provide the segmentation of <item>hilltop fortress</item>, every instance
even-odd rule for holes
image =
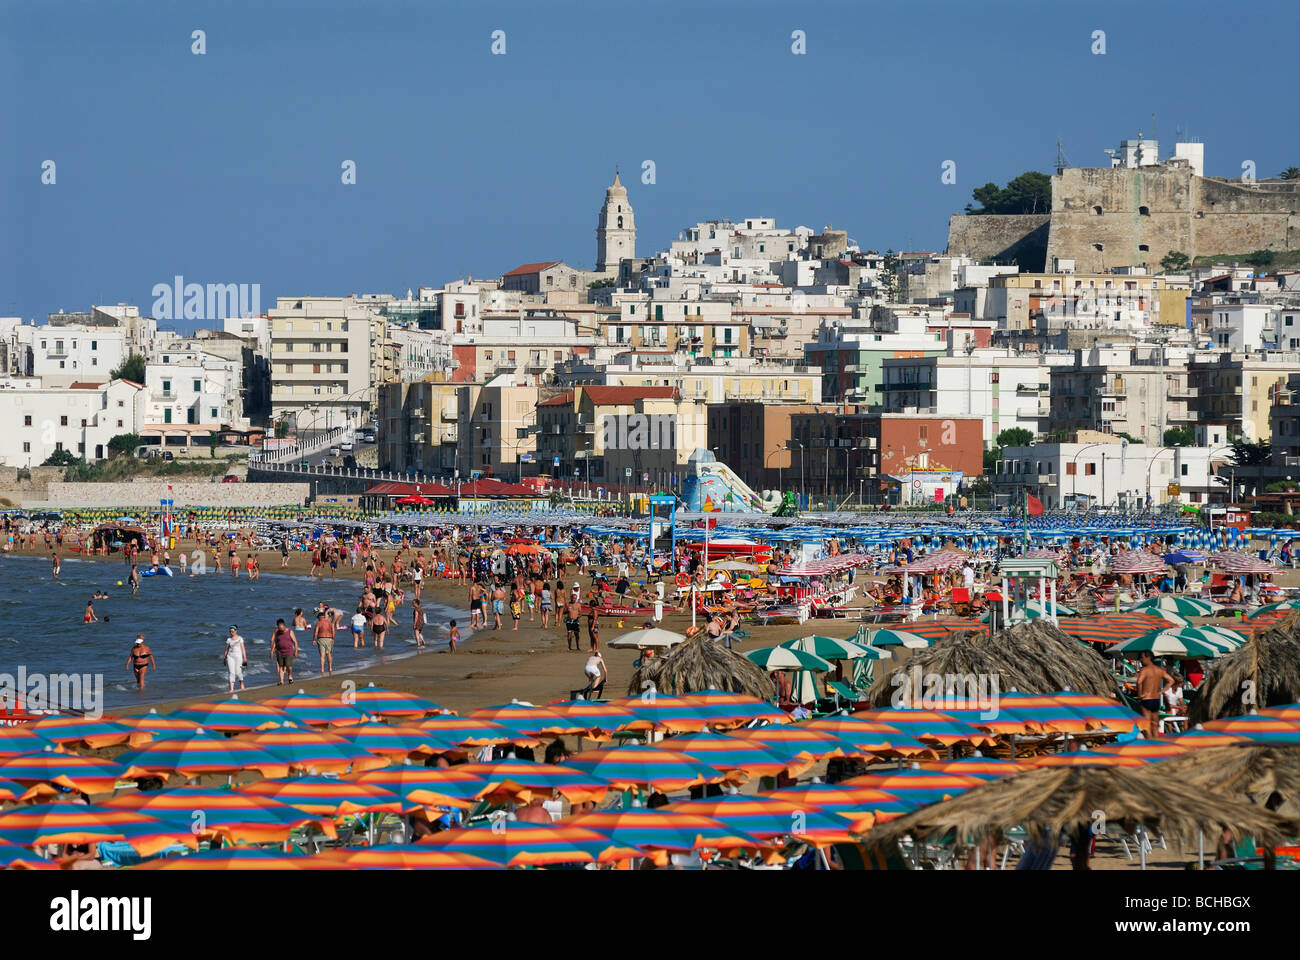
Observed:
[[[1079,272],[1098,273],[1117,267],[1146,265],[1154,270],[1169,251],[1180,251],[1191,257],[1246,253],[1257,250],[1290,251],[1300,246],[1300,180],[1230,180],[1203,176],[1202,144],[1178,144],[1176,156],[1159,163],[1156,140],[1123,141],[1111,168],[1060,168],[1052,179],[1052,213],[1045,215],[955,215],[949,220],[948,253],[1006,262],[1014,259],[1023,269],[1042,270],[1056,258],[1073,260]]]

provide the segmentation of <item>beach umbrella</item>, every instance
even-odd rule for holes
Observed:
[[[31,732],[51,742],[59,744],[81,744],[90,749],[96,749],[126,743],[134,745],[154,739],[152,734],[108,719],[93,720],[81,717],[48,717],[28,725]]]
[[[668,812],[664,809],[631,808],[622,810],[585,813],[560,821],[561,825],[591,830],[604,835],[617,847],[650,850],[685,852],[703,849],[727,851],[738,849],[758,850],[766,844],[713,818],[690,813]],[[620,850],[616,856],[606,853],[599,858],[602,862],[612,859],[625,859],[625,854]]]
[[[528,804],[536,796],[549,797],[555,791],[572,803],[599,802],[606,794],[608,787],[604,779],[591,776],[574,766],[532,762],[518,759],[507,759],[483,763],[465,763],[452,768],[460,774],[474,776],[483,781],[477,797],[488,799],[507,798]]]
[[[125,752],[117,757],[118,762],[152,774],[176,773],[189,778],[207,774],[233,774],[246,770],[255,770],[265,777],[275,777],[287,775],[290,764],[259,746],[238,740],[199,734],[188,739],[159,740]]]
[[[416,728],[438,737],[441,742],[457,746],[478,747],[510,743],[526,746],[536,746],[541,743],[538,739],[511,729],[498,723],[483,719],[453,716],[442,716],[427,719],[414,724]]]
[[[1170,739],[1178,745],[1188,750],[1193,750],[1249,743],[1249,739],[1241,734],[1193,728]]]
[[[1287,600],[1264,605],[1251,612],[1246,615],[1245,619],[1252,620],[1263,615],[1274,613],[1288,613],[1300,608],[1300,600]]]
[[[816,635],[812,635],[783,642],[779,646],[813,655],[827,661],[839,661],[861,659],[883,659],[889,657],[890,653],[844,639],[840,639]]]
[[[1166,594],[1137,603],[1132,609],[1159,614],[1163,612],[1169,612],[1182,617],[1199,616],[1211,616],[1222,607],[1218,604],[1194,598],[1179,597]]]
[[[1273,716],[1261,715],[1245,715],[1241,716],[1226,717],[1204,723],[1203,730],[1232,734],[1255,742],[1268,743],[1300,744],[1300,722]]]
[[[1139,717],[1112,697],[1107,697],[1067,690],[1053,691],[1048,695],[1075,713],[1095,723],[1101,728],[1116,734],[1128,732],[1139,727]]]
[[[402,765],[346,775],[347,779],[356,783],[378,787],[401,798],[406,802],[428,807],[449,807],[472,808],[484,786],[483,778],[461,772],[457,767],[442,768]]]
[[[169,714],[160,714],[153,707],[146,715],[116,718],[116,722],[154,735],[152,739],[167,739],[174,738],[182,734],[191,734],[195,731],[201,729],[202,725],[194,721],[175,717]]]
[[[440,832],[423,838],[415,845],[419,848],[431,848],[478,857],[503,867],[543,866],[566,863],[591,863],[611,847],[605,834],[587,829],[557,824],[542,824],[523,821],[495,820],[490,822]],[[636,850],[627,850],[628,855],[637,856]]]
[[[323,869],[332,868],[328,862],[317,862],[319,858],[254,847],[213,849],[181,856],[167,856],[149,860],[126,868],[132,870],[240,870],[280,870]]]
[[[174,719],[189,721],[205,729],[225,733],[267,729],[293,724],[293,718],[282,710],[263,702],[241,700],[238,696],[233,695],[225,699],[216,701],[201,701],[169,712],[167,716]]]
[[[789,714],[770,703],[750,694],[713,689],[705,689],[683,695],[682,699],[700,709],[712,726],[732,726],[759,720],[768,723],[789,723],[792,719]]]
[[[18,754],[38,752],[55,749],[54,744],[49,740],[31,731],[28,724],[20,724],[12,726],[0,726],[0,759]]]
[[[1130,754],[1098,753],[1091,751],[1073,751],[1041,755],[1024,758],[1023,762],[1032,767],[1102,767],[1109,766],[1140,767],[1146,765],[1148,759]]]
[[[817,846],[854,841],[848,820],[830,812],[774,796],[725,795],[718,797],[678,801],[659,809],[710,817],[756,838],[765,840],[785,835]]]
[[[307,813],[337,817],[358,813],[386,813],[401,814],[420,805],[404,803],[402,797],[374,784],[321,776],[300,777],[260,780],[237,787],[237,792],[276,800]]]
[[[355,848],[342,848],[327,850],[309,859],[353,869],[413,869],[417,870],[430,869],[465,870],[470,869],[501,869],[500,864],[466,853],[456,852],[418,844],[387,844]]]
[[[946,639],[955,633],[971,631],[987,632],[987,625],[977,620],[968,619],[927,620],[922,619],[908,622],[905,631],[899,631],[929,641],[919,646],[928,646],[938,641]],[[868,639],[872,646],[888,646],[888,643],[877,643],[874,632]],[[904,643],[903,646],[917,646],[913,640],[912,644]]]
[[[920,804],[937,802],[957,795],[984,782],[977,778],[955,773],[922,769],[908,768],[891,772],[871,773],[851,778],[842,782],[845,787],[863,787],[884,791],[902,800]]]
[[[1226,572],[1239,575],[1265,573],[1273,573],[1277,570],[1275,566],[1250,554],[1233,551],[1221,551],[1209,555],[1209,563]]]
[[[584,752],[568,759],[567,765],[618,790],[637,790],[670,793],[703,783],[718,783],[728,778],[728,774],[688,754],[663,747],[636,744],[627,746]]]
[[[268,706],[277,708],[287,714],[294,723],[315,726],[354,724],[363,720],[367,715],[363,707],[344,703],[337,698],[313,696],[300,689],[297,693],[286,697],[270,698],[262,702]]]
[[[377,687],[371,683],[366,686],[357,688],[352,694],[341,694],[341,701],[357,708],[372,716],[421,717],[442,713],[444,709],[431,701],[402,692]]]
[[[598,741],[609,740],[615,731],[637,722],[638,718],[636,714],[629,710],[609,702],[579,700],[575,701],[560,701],[547,704],[548,709],[565,717],[574,722],[587,725],[583,736]]]
[[[467,719],[492,721],[514,732],[530,736],[555,736],[584,733],[586,728],[561,714],[521,701],[512,699],[512,703],[479,708],[470,712]]]
[[[455,745],[447,742],[441,736],[414,726],[399,726],[368,720],[357,724],[332,727],[330,732],[333,736],[345,739],[366,752],[393,761],[400,761],[410,757],[424,756],[448,751]]]
[[[649,745],[654,749],[668,750],[688,755],[724,773],[741,775],[745,777],[768,776],[784,773],[796,778],[814,764],[810,758],[795,757],[771,751],[763,744],[720,734],[703,732],[675,735]]]
[[[635,715],[636,721],[624,725],[624,729],[635,731],[661,730],[671,732],[699,731],[705,729],[711,721],[708,708],[704,703],[692,700],[685,696],[681,697],[659,694],[652,688],[640,696],[614,699],[610,703]]]
[[[769,672],[780,670],[806,670],[818,672],[828,672],[834,670],[833,665],[817,656],[781,646],[776,646],[747,652],[743,655],[752,662]]]
[[[331,838],[337,836],[332,818],[313,815],[274,799],[224,787],[214,788],[183,786],[178,788],[147,792],[135,791],[118,795],[105,801],[102,806],[113,809],[141,811],[160,820],[179,821],[177,825],[199,836],[217,836],[234,843],[269,843],[286,841],[294,829],[310,825]]]
[[[31,851],[19,846],[0,840],[0,870],[7,869],[59,869],[59,864],[38,856]]]
[[[22,784],[48,783],[88,794],[98,794],[112,791],[119,780],[126,780],[147,775],[147,770],[124,763],[120,759],[109,761],[64,753],[47,749],[39,752],[12,755],[0,758],[0,778]]]
[[[933,746],[925,743],[888,724],[856,717],[839,715],[808,720],[798,724],[801,729],[830,733],[859,750],[881,757],[916,757],[937,759],[938,755]]]
[[[1091,749],[1095,753],[1135,757],[1146,760],[1159,760],[1182,755],[1188,752],[1187,748],[1169,739],[1161,740],[1138,740],[1125,743],[1103,744]]]
[[[28,786],[15,781],[0,779],[0,803],[8,801],[24,801],[35,798],[46,799],[57,795],[60,791],[55,787],[47,783],[36,783]]]
[[[810,783],[762,793],[758,796],[787,801],[811,810],[816,809],[831,813],[846,819],[852,830],[852,823],[865,821],[870,824],[899,816],[917,809],[921,804],[912,799],[904,799],[882,790],[868,787],[840,784]]]
[[[913,632],[888,629],[880,629],[868,633],[866,639],[867,644],[874,648],[899,646],[914,649],[927,647],[933,644],[934,640]],[[946,636],[948,631],[944,630],[942,635]]]
[[[1128,550],[1122,552],[1113,559],[1110,564],[1110,572],[1117,574],[1162,574],[1169,568],[1161,557],[1139,550]]]
[[[608,643],[608,647],[637,649],[643,647],[670,648],[686,641],[685,635],[659,628],[642,628],[621,635]]]
[[[1275,717],[1295,721],[1300,721],[1300,703],[1294,703],[1277,706],[1264,708],[1259,710],[1260,715]]]
[[[855,716],[864,719],[886,723],[924,742],[934,743],[946,747],[962,744],[977,745],[996,742],[990,734],[970,726],[943,712],[919,709],[896,708],[887,710],[858,711]]]
[[[1168,628],[1170,623],[1165,618],[1142,612],[1117,613],[1085,617],[1063,619],[1057,626],[1062,632],[1079,641],[1089,643],[1117,643]]]
[[[289,727],[239,735],[238,740],[257,745],[289,765],[291,769],[323,773],[342,773],[350,769],[359,770],[373,769],[387,765],[388,760],[368,751],[350,739],[312,729]]]
[[[136,811],[120,810],[92,804],[61,802],[18,807],[0,813],[0,841],[26,847],[54,844],[67,845],[119,841],[128,843],[137,853],[147,856],[178,843],[193,848],[197,847],[197,839],[192,835],[188,826],[174,824]]]
[[[1136,638],[1119,643],[1109,648],[1106,652],[1107,656],[1124,657],[1133,657],[1142,652],[1150,652],[1153,656],[1187,658],[1212,658],[1219,655],[1222,650],[1203,641],[1176,635],[1181,631],[1155,631]]]
[[[873,759],[873,755],[827,730],[808,729],[805,724],[779,726],[775,725],[731,731],[730,736],[762,746],[769,751],[785,757],[806,759],[813,761],[834,757],[853,756]]]
[[[926,768],[937,772],[952,773],[981,780],[993,780],[1029,769],[1022,761],[1004,760],[992,757],[973,756],[954,760],[942,761]]]

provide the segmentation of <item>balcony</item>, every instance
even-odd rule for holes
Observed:
[[[440,420],[445,423],[456,423],[459,419],[459,414],[457,410],[443,408],[440,413]]]
[[[1054,473],[1047,474],[1040,474],[1034,475],[1038,485],[1056,485],[1058,481],[1058,474]]]
[[[1050,406],[1040,406],[1026,406],[1017,408],[1015,416],[1021,419],[1035,419],[1047,417],[1051,415]]]
[[[1168,397],[1172,399],[1187,399],[1199,397],[1199,391],[1197,387],[1176,385],[1172,385],[1168,390]]]
[[[934,383],[931,381],[919,381],[915,382],[897,382],[880,384],[879,389],[884,392],[901,391],[930,391],[934,389]]]
[[[442,428],[440,442],[443,443],[458,443],[458,428],[454,426]]]

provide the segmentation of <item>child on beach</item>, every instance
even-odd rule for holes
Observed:
[[[449,626],[449,652],[455,653],[460,636],[456,621],[452,619]]]
[[[417,650],[423,648],[425,644],[422,632],[425,624],[425,616],[421,606],[420,600],[417,596],[413,601],[413,633],[416,644]]]

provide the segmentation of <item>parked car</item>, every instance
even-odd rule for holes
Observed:
[[[168,461],[174,461],[174,454],[170,451],[163,451],[161,455],[163,460]]]
[[[354,449],[354,445],[352,441],[343,441],[339,446],[339,450],[345,452],[349,452]]]
[[[237,483],[241,481],[238,476],[233,474],[229,474],[223,477],[222,483]]]

